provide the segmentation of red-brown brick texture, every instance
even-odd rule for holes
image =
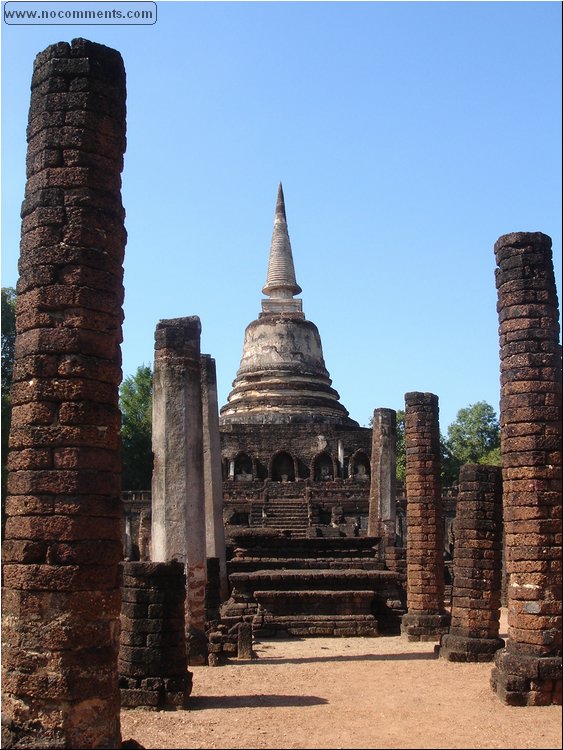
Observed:
[[[120,477],[118,388],[121,378],[120,352],[123,296],[124,216],[120,192],[125,136],[125,73],[121,57],[117,51],[80,39],[54,44],[38,55],[34,64],[28,132],[27,181],[22,211],[22,234],[16,309],[17,331],[13,385],[5,543],[3,547],[3,747],[120,747],[118,660],[120,602],[119,563],[122,556],[122,515]]]
[[[413,392],[405,394],[406,490],[407,496],[407,602],[408,612],[403,616],[401,630],[409,640],[439,640],[440,635],[447,631],[449,620],[448,614],[444,610],[444,584],[443,529],[440,474],[441,468],[438,396],[430,393]]]
[[[502,565],[502,480],[500,467],[468,464],[461,467],[454,525],[455,535],[451,621],[449,633],[442,636],[439,649],[440,657],[453,661],[491,661],[496,651],[505,644],[499,637],[499,629]]]
[[[500,345],[501,400],[500,404],[506,573],[508,577],[508,637],[506,648],[497,652],[491,680],[493,688],[504,702],[517,705],[561,704],[561,500],[561,348],[559,342],[559,316],[550,238],[541,233],[513,233],[499,238],[495,245]]]

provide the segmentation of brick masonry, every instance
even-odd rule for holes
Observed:
[[[408,612],[403,617],[401,628],[403,635],[409,640],[436,640],[448,630],[449,616],[444,610],[443,515],[441,506],[439,409],[437,396],[430,393],[412,392],[405,395],[406,490],[408,527],[407,548],[407,602]]]
[[[123,562],[123,579],[121,621],[121,637],[119,657],[119,682],[121,690],[121,703],[123,708],[145,708],[154,710],[168,708],[183,708],[191,692],[193,674],[187,670],[185,627],[185,577],[183,565],[175,561],[166,563]]]
[[[559,314],[550,238],[541,233],[513,233],[499,238],[495,245],[499,324],[501,400],[500,407],[506,570],[507,575],[508,637],[506,648],[497,652],[491,678],[492,687],[503,702],[514,705],[532,705],[561,704],[561,646],[562,642],[561,599],[561,501],[561,348],[559,342]]]
[[[16,335],[5,540],[3,546],[3,747],[120,747],[120,733],[117,670],[120,600],[118,564],[122,557],[122,512],[120,480],[118,387],[121,379],[123,261],[126,236],[120,190],[125,140],[125,73],[121,56],[115,50],[81,39],[54,44],[35,57],[27,134],[27,180],[22,211],[22,228],[16,308]]]
[[[453,566],[453,586],[450,632],[442,636],[438,650],[439,656],[451,661],[466,662],[492,661],[495,652],[504,646],[504,641],[499,638],[499,631],[502,567],[502,480],[500,467],[481,465],[463,465],[460,471],[456,516],[454,525],[455,543]]]

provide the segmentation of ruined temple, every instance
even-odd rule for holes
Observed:
[[[120,707],[183,708],[192,688],[187,664],[217,664],[226,656],[252,657],[252,637],[267,634],[373,636],[401,631],[410,640],[440,640],[439,655],[453,661],[494,661],[490,685],[503,702],[513,705],[561,705],[561,357],[559,317],[550,238],[540,233],[515,233],[501,237],[495,245],[501,368],[502,478],[495,467],[464,466],[460,476],[451,618],[444,611],[443,511],[439,461],[438,396],[430,393],[406,393],[405,429],[408,538],[405,566],[401,541],[393,537],[393,415],[384,409],[374,411],[373,434],[350,419],[329,379],[317,328],[302,315],[280,185],[262,312],[247,328],[241,364],[221,417],[223,491],[234,556],[228,562],[230,597],[221,605],[221,536],[211,464],[217,444],[213,361],[200,353],[200,320],[196,317],[160,321],[156,333],[152,532],[148,533],[147,498],[132,498],[125,520],[120,496],[119,416],[118,399],[125,234],[120,178],[125,142],[125,70],[119,52],[84,39],[49,46],[35,59],[28,130],[28,164],[20,253],[3,562],[2,745],[7,748],[122,747]],[[503,543],[507,580],[508,636],[504,648],[498,635]],[[139,511],[137,560],[121,564],[124,519],[127,553],[133,553],[132,505]],[[360,533],[369,516],[369,535]]]
[[[296,298],[302,291],[297,282],[287,223],[283,187],[279,184],[266,281],[262,291],[267,298],[262,300],[260,315],[246,327],[240,365],[226,404],[220,410],[221,451],[223,467],[226,526],[265,526],[283,529],[291,536],[327,535],[331,533],[358,534],[360,527],[367,528],[370,468],[371,429],[361,427],[349,415],[332,383],[324,360],[320,336],[316,325],[304,316],[301,299]]]
[[[380,460],[389,453],[390,436],[383,436],[395,418],[393,409],[374,410],[374,430],[359,425],[349,414],[333,385],[325,363],[319,329],[305,317],[290,241],[283,188],[279,184],[260,315],[246,327],[240,364],[225,404],[220,408],[216,473],[223,503],[214,500],[215,510],[224,521],[228,554],[237,546],[236,537],[259,533],[263,539],[267,532],[293,539],[381,536],[387,549],[407,546],[406,495],[402,486],[395,486],[395,460],[384,468]],[[126,556],[132,559],[150,559],[151,492],[124,492],[127,525]],[[451,561],[451,529],[455,512],[455,487],[443,491],[444,552]],[[380,507],[378,497],[384,486],[389,508]]]

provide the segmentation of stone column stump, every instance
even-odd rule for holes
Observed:
[[[460,470],[458,495],[454,527],[455,541],[453,561],[453,584],[450,633],[443,635],[436,649],[440,657],[450,661],[465,662],[477,662],[492,661],[496,651],[504,646],[504,642],[499,636],[500,603],[502,568],[502,482],[500,467],[481,465],[463,465]]]
[[[123,562],[123,577],[119,666],[122,707],[156,709],[184,707],[192,686],[192,673],[187,670],[185,627],[185,577],[183,564],[174,561],[166,563]]]

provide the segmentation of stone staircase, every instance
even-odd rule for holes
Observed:
[[[308,505],[300,498],[284,498],[282,499],[270,499],[263,503],[253,503],[249,521],[251,527],[266,527],[278,530],[288,536],[295,538],[304,538],[308,537],[309,521]]]
[[[406,610],[403,591],[404,574],[384,569],[384,563],[375,555],[379,539],[374,537],[310,538],[287,536],[269,527],[235,537],[235,554],[227,563],[231,592],[229,600],[221,607],[221,623],[226,629],[233,630],[242,622],[251,624],[255,636],[290,635],[376,636],[380,634],[399,632],[400,619]]]

